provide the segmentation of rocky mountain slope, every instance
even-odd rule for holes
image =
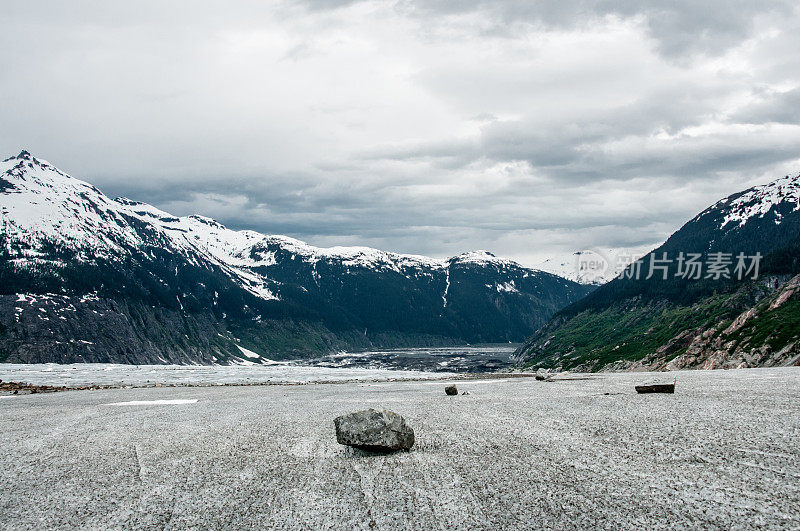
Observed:
[[[23,151],[0,164],[0,361],[37,362],[59,361],[221,363],[319,355],[330,350],[418,345],[519,341],[543,324],[558,309],[580,298],[591,288],[478,251],[443,260],[356,247],[317,248],[291,238],[229,229],[214,220],[200,216],[175,217],[150,205],[122,198],[111,200],[94,187]]]
[[[612,370],[751,367],[797,364],[800,353],[800,313],[798,309],[798,281],[800,249],[800,176],[787,176],[766,185],[758,186],[719,201],[688,222],[661,246],[626,269],[625,273],[581,300],[558,312],[515,353],[515,358],[525,366],[588,370]],[[688,267],[690,257],[700,270]],[[752,266],[759,264],[758,276]]]

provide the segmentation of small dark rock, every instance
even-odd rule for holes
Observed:
[[[455,384],[452,384],[445,387],[445,393],[450,396],[457,395],[458,395],[458,391],[457,388]]]

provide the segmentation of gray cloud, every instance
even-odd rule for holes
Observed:
[[[480,160],[507,161],[524,161],[555,181],[584,182],[605,179],[624,181],[647,176],[684,176],[713,178],[717,172],[750,172],[768,165],[797,160],[800,155],[800,127],[778,128],[768,126],[773,121],[795,126],[800,120],[800,88],[752,104],[726,121],[727,129],[701,134],[684,134],[686,128],[697,127],[722,112],[719,103],[725,102],[718,91],[689,95],[680,92],[661,94],[635,104],[617,108],[608,108],[545,124],[533,117],[514,120],[490,122],[482,128],[477,142],[442,142],[389,149],[375,156],[404,160],[441,160],[446,167],[457,161],[463,168]],[[765,125],[756,129],[735,128],[737,122]]]
[[[797,3],[787,0],[770,0],[755,2],[744,0],[712,0],[703,2],[662,0],[564,0],[557,2],[522,0],[473,0],[454,2],[450,0],[403,0],[398,3],[402,10],[428,18],[477,12],[489,17],[496,25],[496,31],[514,33],[520,24],[535,24],[549,28],[579,28],[596,23],[606,17],[643,18],[651,37],[656,40],[660,52],[669,56],[678,56],[689,53],[719,53],[749,37],[754,27],[754,18],[763,14],[789,15],[795,11]],[[352,2],[346,1],[307,0],[308,5],[314,8],[337,8]]]
[[[552,253],[599,246],[643,246],[663,239],[709,203],[748,186],[798,170],[800,166],[800,15],[787,2],[531,2],[514,0],[450,2],[428,0],[391,2],[201,2],[69,3],[11,1],[4,4],[4,30],[0,35],[0,152],[13,154],[23,147],[112,194],[146,201],[179,215],[202,212],[230,226],[291,235],[322,245],[371,245],[393,250],[444,256],[481,247],[531,263]]]
[[[735,119],[746,123],[752,123],[756,124],[768,122],[774,122],[788,124],[796,124],[800,123],[800,88],[796,88],[783,92],[775,92],[764,94],[759,101],[745,108],[734,116]]]

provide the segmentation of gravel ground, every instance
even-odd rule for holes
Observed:
[[[636,395],[633,384],[673,378],[673,374],[603,374],[584,380],[549,382],[521,379],[456,382],[471,394],[445,397],[442,382],[353,383],[333,385],[118,389],[4,397],[0,401],[0,527],[5,528],[286,528],[389,529],[500,528],[800,528],[800,368],[678,373],[675,395]],[[385,407],[402,414],[415,429],[417,442],[411,452],[371,456],[336,444],[332,420],[337,415],[367,407]]]

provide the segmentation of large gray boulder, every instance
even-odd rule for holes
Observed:
[[[369,451],[382,452],[388,452],[400,450],[408,450],[414,445],[414,430],[406,424],[405,419],[398,414],[388,410],[369,409],[337,417],[334,421],[338,443]]]

